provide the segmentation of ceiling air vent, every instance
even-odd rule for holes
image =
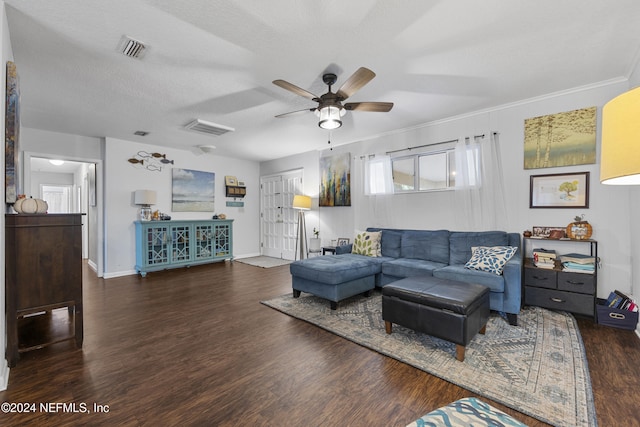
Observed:
[[[143,57],[147,48],[144,43],[125,35],[121,39],[118,45],[118,51],[126,56],[139,59]]]
[[[185,129],[207,135],[211,135],[218,136],[222,135],[226,133],[235,131],[235,129],[230,127],[225,126],[213,123],[198,119],[196,119],[190,123],[185,126]]]

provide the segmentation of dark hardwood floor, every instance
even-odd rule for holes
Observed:
[[[34,413],[0,413],[0,426],[144,425],[271,426],[318,425],[329,426],[403,426],[435,408],[473,393],[262,305],[259,301],[290,292],[289,266],[266,269],[230,262],[149,274],[145,279],[135,276],[102,280],[84,266],[84,349],[76,350],[72,341],[25,353],[11,373],[7,391],[0,392],[0,402],[37,404]],[[588,356],[599,426],[640,425],[638,398],[640,387],[640,339],[632,332],[597,326],[589,319],[578,319]],[[44,334],[68,333],[65,310],[30,320],[31,330]],[[547,425],[485,398],[483,399],[532,427]],[[72,402],[79,413],[68,413],[74,408],[54,404]],[[39,406],[48,403],[49,414]],[[55,320],[64,320],[58,327]]]

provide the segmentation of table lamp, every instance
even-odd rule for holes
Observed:
[[[156,192],[152,190],[136,190],[134,194],[134,204],[141,206],[139,212],[139,219],[142,221],[147,221],[151,220],[151,210],[150,205],[156,204]]]

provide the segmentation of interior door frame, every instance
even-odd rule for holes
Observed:
[[[260,177],[260,253],[264,256],[265,248],[264,244],[265,236],[265,222],[264,215],[265,207],[263,206],[264,196],[263,192],[264,188],[263,183],[274,178],[281,177],[281,187],[282,197],[280,209],[281,209],[280,216],[283,221],[282,225],[279,229],[280,233],[280,258],[293,260],[295,256],[295,250],[288,251],[286,245],[285,226],[291,224],[285,224],[286,222],[297,221],[297,214],[294,209],[290,206],[292,200],[288,200],[288,195],[292,199],[294,194],[301,194],[303,186],[304,174],[303,167],[290,170],[277,172]],[[292,191],[287,192],[284,185],[285,179],[295,179],[299,177]],[[291,255],[287,256],[288,252],[291,252]]]
[[[96,247],[96,260],[89,259],[89,266],[94,269],[98,277],[104,277],[106,234],[104,227],[104,215],[103,190],[104,181],[103,176],[103,163],[102,159],[79,157],[64,155],[58,155],[47,153],[24,151],[21,159],[23,167],[22,177],[23,189],[31,189],[31,158],[53,158],[90,164],[95,164],[97,178],[95,186],[97,206],[91,208],[96,209],[95,214],[96,219],[95,229],[97,235],[89,235],[87,224],[89,215],[83,215],[83,228],[88,232],[82,234],[87,235],[87,240],[94,240]],[[84,209],[88,209],[88,196],[85,195],[83,205],[79,208]],[[88,188],[82,191],[88,194]]]

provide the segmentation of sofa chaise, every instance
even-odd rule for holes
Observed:
[[[480,284],[489,288],[490,310],[505,313],[510,324],[516,325],[521,306],[522,259],[521,252],[521,242],[519,234],[500,231],[466,232],[443,230],[418,230],[370,228],[363,235],[379,237],[378,248],[367,255],[352,253],[353,244],[337,247],[335,255],[320,256],[293,262],[290,266],[294,298],[302,292],[307,292],[330,301],[333,310],[339,301],[361,293],[367,293],[375,288],[409,277],[430,276],[459,282]],[[474,263],[483,249],[489,255],[493,249],[506,249],[510,252],[510,258],[502,259],[503,263],[494,267],[495,260],[480,260],[480,264]],[[472,247],[481,249],[473,253]]]

